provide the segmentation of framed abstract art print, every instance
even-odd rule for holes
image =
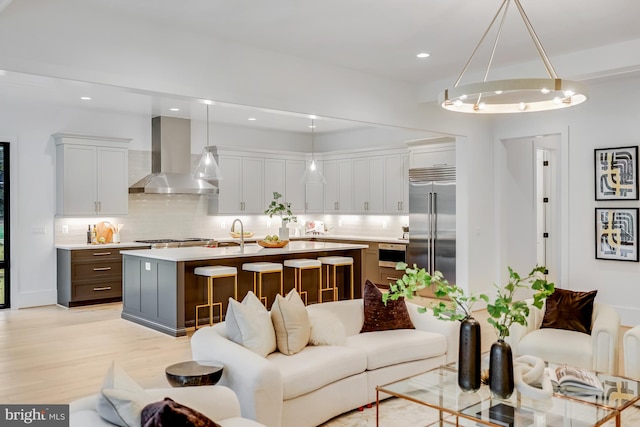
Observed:
[[[629,147],[623,147],[599,149],[594,149],[595,165],[595,200],[638,200],[638,187],[637,164],[638,146],[631,146]]]
[[[596,245],[595,256],[596,259],[601,259],[623,261],[638,261],[638,208],[595,208],[596,237],[595,241]]]

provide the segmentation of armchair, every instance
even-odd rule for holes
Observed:
[[[624,376],[635,379],[640,379],[640,325],[632,328],[625,332],[623,337],[624,359]]]
[[[514,355],[532,355],[553,363],[566,364],[585,369],[614,374],[618,374],[618,341],[620,321],[619,315],[610,305],[594,302],[593,307],[591,335],[584,333],[561,329],[541,328],[546,306],[541,309],[531,307],[527,326],[515,324],[510,327],[510,336],[505,340],[511,345]]]

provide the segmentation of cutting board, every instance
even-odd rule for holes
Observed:
[[[97,240],[100,244],[100,239],[104,237],[104,243],[112,243],[113,239],[113,231],[109,222],[101,222],[96,225],[97,236]]]

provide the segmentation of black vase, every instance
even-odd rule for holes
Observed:
[[[510,345],[503,340],[499,340],[492,344],[490,352],[489,385],[493,396],[499,399],[508,399],[512,394],[514,390],[514,381],[513,360],[512,351]]]
[[[478,321],[472,317],[468,317],[461,321],[459,336],[458,382],[459,387],[464,391],[469,392],[477,391],[480,387],[481,383],[481,342],[480,325]]]

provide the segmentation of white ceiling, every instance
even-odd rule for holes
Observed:
[[[288,0],[267,1],[245,0],[73,0],[78,8],[92,8],[95,13],[115,13],[155,22],[159,27],[174,30],[181,28],[188,29],[213,38],[226,40],[374,74],[415,83],[424,83],[445,78],[455,79],[503,0],[324,0],[320,1]],[[640,0],[520,0],[551,60],[555,56],[640,38]],[[494,66],[518,63],[536,58],[537,53],[513,4],[510,8]],[[416,59],[416,53],[427,51],[432,57],[422,60]],[[483,69],[487,64],[479,61],[473,67]],[[492,39],[485,44],[490,49]]]
[[[411,83],[417,87],[441,80],[454,81],[503,0],[325,0],[318,2],[299,0],[56,0],[56,7],[72,13],[82,10],[86,14],[119,16],[153,23],[158,30],[194,32],[208,38],[228,41]],[[632,40],[640,40],[640,0],[520,0],[553,63],[554,57]],[[157,115],[164,114],[204,120],[207,116],[202,101],[104,86],[4,72],[0,79],[0,88],[4,97],[64,99],[77,104],[79,96],[88,95],[95,99],[86,103],[87,107]],[[304,115],[228,105],[224,108],[212,108],[212,121],[292,131],[307,132],[309,119]],[[493,68],[538,60],[538,56],[514,5],[511,5]],[[468,72],[484,70],[493,38],[488,38]],[[342,130],[364,124],[330,119],[318,132]],[[11,0],[0,0],[0,14],[11,9]],[[416,54],[423,51],[432,54],[428,59],[417,59]],[[574,78],[557,69],[559,77]],[[169,112],[170,107],[180,107],[180,112]],[[248,122],[248,117],[257,117],[256,122]],[[540,73],[545,72],[540,61]]]

